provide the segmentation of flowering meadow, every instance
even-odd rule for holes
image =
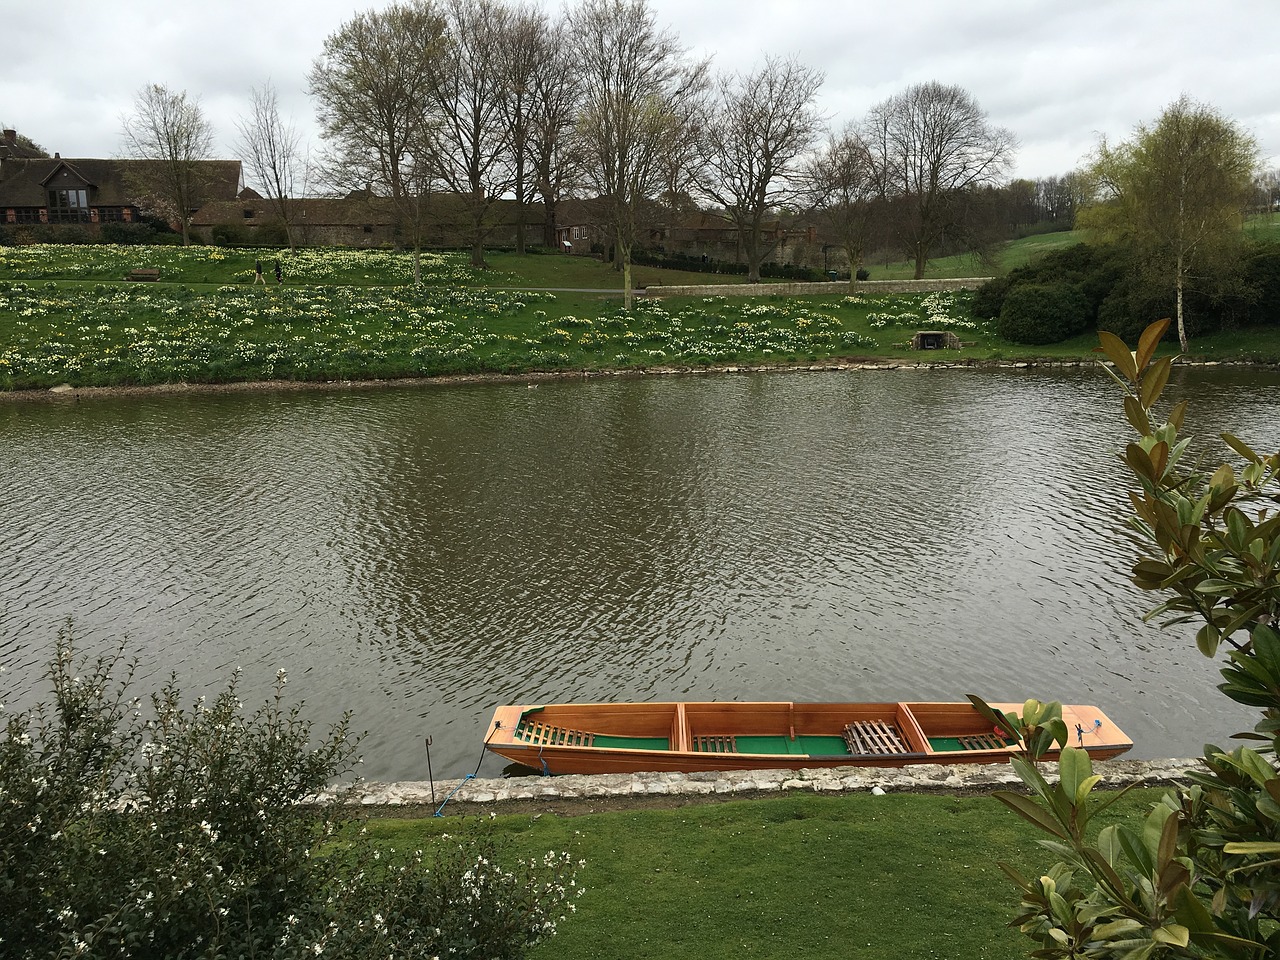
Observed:
[[[270,283],[253,283],[255,251],[227,251],[214,247],[33,247],[0,248],[0,389],[251,381],[273,379],[309,381],[377,379],[464,373],[798,362],[891,352],[916,329],[955,329],[975,340],[986,332],[967,319],[964,295],[641,299],[629,314],[618,301],[603,294],[562,294],[481,287],[460,254],[423,254],[423,283],[412,284],[412,255],[378,251],[258,251]],[[114,280],[135,266],[155,266],[165,280],[173,274],[217,279],[131,284]],[[281,257],[286,283],[277,286],[271,274],[275,257]]]

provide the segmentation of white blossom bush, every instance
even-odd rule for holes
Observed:
[[[348,716],[317,738],[299,703],[286,702],[284,672],[277,673],[273,695],[251,712],[237,697],[238,674],[218,696],[185,707],[173,681],[144,703],[130,693],[133,672],[120,655],[89,661],[76,658],[65,635],[49,670],[53,702],[5,716],[0,765],[0,960],[60,957],[183,958],[304,956],[514,958],[550,935],[571,906],[576,866],[563,855],[550,854],[544,862],[504,867],[494,844],[483,832],[469,831],[428,855],[386,856],[348,826],[343,790],[332,788],[359,762]]]

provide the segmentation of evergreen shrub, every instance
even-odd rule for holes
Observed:
[[[1036,345],[1058,343],[1087,329],[1092,319],[1089,303],[1077,284],[1069,283],[1048,283],[1044,284],[1023,284],[1015,286],[1006,296],[997,321],[997,331],[1002,338],[1017,343]]]

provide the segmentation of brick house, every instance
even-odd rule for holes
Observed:
[[[149,161],[116,159],[44,157],[22,146],[14,130],[4,130],[0,146],[0,226],[37,225],[78,225],[95,232],[101,224],[138,222],[141,218],[136,185],[143,181]],[[234,197],[240,181],[240,162],[236,160],[199,160],[205,184],[200,202],[217,197]]]

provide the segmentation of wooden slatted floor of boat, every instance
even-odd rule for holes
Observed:
[[[517,727],[516,734],[520,739],[533,744],[548,746],[592,746],[594,734],[562,727],[537,721],[526,720]]]
[[[855,721],[845,726],[843,736],[851,754],[858,755],[887,755],[904,754],[912,752],[901,736],[896,725],[885,721]]]
[[[720,754],[737,753],[738,750],[735,737],[731,735],[724,736],[716,735],[704,735],[691,738],[694,752]]]

